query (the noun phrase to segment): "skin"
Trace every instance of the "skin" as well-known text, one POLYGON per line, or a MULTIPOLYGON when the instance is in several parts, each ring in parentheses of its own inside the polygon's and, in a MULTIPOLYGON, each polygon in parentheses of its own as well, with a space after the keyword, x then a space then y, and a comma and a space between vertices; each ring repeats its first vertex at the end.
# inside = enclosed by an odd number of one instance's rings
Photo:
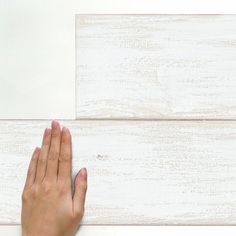
POLYGON ((72 191, 71 167, 72 165, 72 151, 71 136, 69 130, 64 127, 61 131, 60 124, 56 121, 52 121, 51 129, 47 128, 44 133, 42 144, 41 148, 36 148, 32 156, 29 166, 25 185, 22 196, 22 211, 21 215, 22 227, 22 236, 36 236, 40 235, 49 236, 71 236, 75 234, 79 226, 84 213, 84 208, 87 186, 87 170, 84 168, 79 171, 75 178, 74 185, 74 191, 72 191))

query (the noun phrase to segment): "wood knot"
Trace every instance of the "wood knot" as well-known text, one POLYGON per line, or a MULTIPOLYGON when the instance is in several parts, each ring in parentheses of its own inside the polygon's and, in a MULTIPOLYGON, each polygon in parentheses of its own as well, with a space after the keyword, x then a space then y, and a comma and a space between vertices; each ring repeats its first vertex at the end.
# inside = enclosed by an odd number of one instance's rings
POLYGON ((101 160, 106 160, 107 159, 107 155, 97 154, 96 157, 96 159, 101 160))

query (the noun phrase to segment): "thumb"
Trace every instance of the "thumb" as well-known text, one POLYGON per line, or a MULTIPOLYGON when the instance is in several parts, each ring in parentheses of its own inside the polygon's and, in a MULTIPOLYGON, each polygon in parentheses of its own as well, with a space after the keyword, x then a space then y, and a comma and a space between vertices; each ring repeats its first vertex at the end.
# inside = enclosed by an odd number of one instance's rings
POLYGON ((74 214, 79 217, 77 218, 82 218, 84 213, 84 208, 86 195, 87 187, 87 172, 86 168, 82 168, 78 173, 75 178, 74 185, 74 189, 73 204, 74 214))

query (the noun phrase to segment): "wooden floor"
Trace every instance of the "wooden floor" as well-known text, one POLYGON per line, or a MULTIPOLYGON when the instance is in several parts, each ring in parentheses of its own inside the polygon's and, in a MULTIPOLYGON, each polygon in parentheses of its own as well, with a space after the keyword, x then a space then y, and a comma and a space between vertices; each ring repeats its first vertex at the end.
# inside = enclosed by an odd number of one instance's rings
MULTIPOLYGON (((75 15, 76 47, 76 82, 68 82, 66 93, 74 98, 74 119, 70 109, 57 115, 62 124, 70 128, 73 138, 73 175, 81 166, 87 166, 89 174, 89 184, 85 216, 82 223, 85 227, 89 225, 188 225, 236 225, 236 219, 236 26, 236 16, 232 15, 75 15)), ((40 145, 43 129, 50 125, 51 114, 45 119, 31 119, 36 117, 22 114, 17 118, 15 113, 7 118, 0 116, 0 224, 20 224, 21 193, 30 156, 34 146, 40 145)), ((57 95, 63 96, 59 89, 57 95)), ((64 87, 62 82, 58 88, 64 87)))

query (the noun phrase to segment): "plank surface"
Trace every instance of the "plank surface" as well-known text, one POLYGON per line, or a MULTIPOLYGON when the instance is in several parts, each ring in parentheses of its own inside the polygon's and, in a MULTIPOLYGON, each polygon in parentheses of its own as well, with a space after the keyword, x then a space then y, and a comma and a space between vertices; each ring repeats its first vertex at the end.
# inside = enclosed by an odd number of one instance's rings
MULTIPOLYGON (((75 236, 136 236, 147 236, 145 235, 154 236, 173 236, 171 235, 180 236, 197 236, 201 235, 210 236, 235 236, 236 232, 236 227, 232 226, 200 226, 202 227, 196 226, 190 226, 192 227, 184 226, 88 226, 82 225, 75 236)), ((19 236, 21 232, 21 228, 19 225, 9 226, 5 226, 1 225, 0 228, 0 235, 9 236, 19 236)))
POLYGON ((162 118, 190 118, 219 119, 223 118, 232 119, 236 118, 236 15, 76 15, 77 84, 77 118, 162 118))
MULTIPOLYGON (((73 176, 80 167, 87 166, 89 174, 89 185, 86 206, 86 213, 83 224, 153 224, 160 225, 164 224, 177 225, 186 224, 197 225, 201 224, 212 225, 221 224, 225 225, 236 224, 236 128, 236 122, 204 121, 161 121, 157 122, 143 121, 135 121, 131 122, 119 121, 68 121, 61 124, 70 127, 74 139, 73 146, 74 157, 73 162, 73 176)), ((51 124, 47 121, 0 121, 0 128, 0 223, 20 223, 21 193, 31 152, 36 145, 40 145, 41 136, 44 128, 51 124)))

